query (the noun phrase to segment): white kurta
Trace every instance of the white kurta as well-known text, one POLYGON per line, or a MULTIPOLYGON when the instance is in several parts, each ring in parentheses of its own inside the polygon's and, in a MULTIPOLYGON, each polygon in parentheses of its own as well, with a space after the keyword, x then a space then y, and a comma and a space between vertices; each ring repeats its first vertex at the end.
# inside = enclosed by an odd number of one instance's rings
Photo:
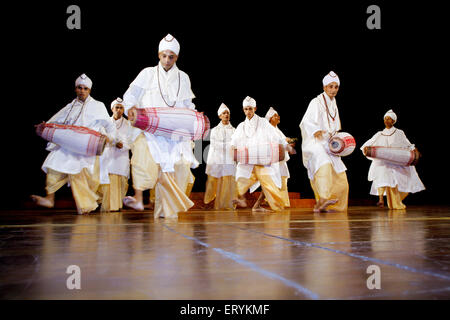
MULTIPOLYGON (((96 100, 89 96, 84 103, 75 99, 51 118, 47 123, 54 123, 81 126, 87 127, 96 131, 106 134, 111 141, 115 140, 116 136, 116 128, 110 117, 104 104, 96 100)), ((51 169, 62 173, 71 174, 77 174, 81 172, 83 168, 87 168, 90 173, 94 173, 94 167, 97 156, 87 156, 71 152, 64 149, 59 146, 49 142, 46 150, 51 151, 42 165, 42 170, 47 173, 47 169, 51 169)), ((105 173, 106 167, 100 166, 101 175, 105 173)))
MULTIPOLYGON (((247 118, 239 124, 231 139, 231 146, 235 148, 242 146, 258 145, 260 143, 272 142, 286 146, 287 144, 286 140, 281 139, 276 130, 266 119, 260 117, 255 114, 250 120, 247 118)), ((253 171, 254 165, 237 163, 236 181, 240 178, 250 178, 253 171)), ((272 179, 277 187, 281 189, 281 180, 280 171, 274 169, 273 165, 264 167, 267 167, 272 179)))
MULTIPOLYGON (((290 159, 288 151, 286 149, 285 156, 285 160, 272 164, 273 171, 274 170, 280 171, 279 172, 280 177, 285 177, 289 178, 290 176, 289 169, 288 171, 287 161, 290 159)), ((280 139, 284 141, 286 141, 286 137, 278 127, 274 127, 280 139)), ((257 189, 259 188, 260 184, 261 183, 257 182, 250 189, 250 193, 252 193, 257 189)))
MULTIPOLYGON (((195 96, 192 91, 189 76, 185 73, 177 68, 176 63, 167 73, 163 68, 160 62, 157 67, 150 67, 143 69, 132 83, 124 95, 124 99, 125 114, 128 114, 128 110, 135 105, 137 108, 156 107, 165 107, 172 106, 176 108, 186 108, 195 110, 195 105, 191 102, 195 96), (158 73, 159 75, 159 85, 158 82, 158 73)), ((183 158, 191 164, 191 168, 196 168, 199 164, 193 153, 191 140, 175 141, 161 136, 157 136, 144 132, 152 156, 155 162, 159 164, 163 172, 174 172, 174 164, 183 158)), ((133 142, 142 131, 138 129, 134 128, 132 136, 133 142)))
POLYGON ((311 100, 306 112, 301 121, 300 126, 302 138, 302 153, 303 163, 307 170, 309 179, 312 180, 319 168, 328 163, 331 163, 336 173, 340 173, 346 171, 346 167, 340 157, 332 154, 328 151, 328 141, 330 137, 341 129, 341 125, 337 106, 336 99, 331 100, 325 92, 311 100), (313 134, 321 130, 324 137, 320 140, 315 138, 313 134), (327 103, 329 112, 327 112, 326 105, 327 103), (324 98, 327 100, 325 105, 324 98))
MULTIPOLYGON (((388 187, 395 188, 397 185, 399 191, 413 193, 424 190, 425 188, 417 173, 415 166, 401 166, 392 164, 379 159, 369 158, 372 162, 369 169, 368 180, 373 182, 371 187, 370 194, 374 195, 378 195, 378 188, 383 187, 388 187)), ((365 147, 370 146, 393 147, 411 150, 415 150, 415 145, 410 143, 403 131, 392 126, 390 129, 385 128, 384 130, 378 132, 361 147, 362 152, 365 147)))
MULTIPOLYGON (((122 116, 119 120, 115 120, 112 116, 111 119, 115 124, 117 131, 117 142, 122 142, 123 146, 120 150, 116 146, 115 148, 115 143, 108 145, 105 149, 103 153, 100 157, 100 164, 106 167, 109 174, 121 175, 129 178, 130 168, 130 163, 129 150, 131 149, 132 139, 132 128, 130 122, 122 116)), ((101 179, 101 184, 109 183, 109 179, 105 180, 101 179)))
POLYGON ((225 176, 235 175, 236 165, 231 144, 231 138, 236 129, 231 124, 225 125, 221 122, 216 127, 211 130, 210 137, 210 143, 207 160, 206 173, 208 175, 218 178, 225 176))

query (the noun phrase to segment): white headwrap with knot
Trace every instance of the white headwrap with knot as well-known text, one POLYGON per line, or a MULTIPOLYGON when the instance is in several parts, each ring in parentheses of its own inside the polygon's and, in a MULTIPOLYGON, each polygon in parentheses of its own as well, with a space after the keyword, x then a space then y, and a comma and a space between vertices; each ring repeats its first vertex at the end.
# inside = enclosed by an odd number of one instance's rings
POLYGON ((392 109, 391 109, 384 115, 383 119, 387 116, 388 116, 395 122, 397 121, 397 117, 395 113, 394 113, 392 109))
POLYGON ((265 117, 270 123, 270 120, 273 116, 274 115, 279 113, 274 109, 271 106, 265 116, 265 117))
POLYGON ((327 86, 329 84, 333 82, 335 82, 339 85, 340 85, 340 81, 339 78, 335 72, 331 71, 330 72, 330 73, 325 76, 322 81, 323 82, 323 86, 327 86))
POLYGON ((217 112, 219 117, 224 111, 228 110, 229 114, 230 112, 230 111, 228 107, 223 103, 222 103, 219 108, 217 112))
POLYGON ((178 41, 170 34, 169 34, 161 40, 159 44, 158 52, 163 52, 161 51, 169 50, 173 52, 178 56, 179 54, 180 49, 180 45, 178 41))
POLYGON ((113 109, 115 105, 120 104, 124 103, 123 102, 123 101, 122 99, 118 97, 118 98, 115 99, 111 104, 111 110, 113 109))
POLYGON ((75 82, 75 86, 82 85, 83 85, 89 88, 90 90, 92 87, 92 81, 88 76, 87 78, 86 74, 82 74, 77 78, 75 82))
POLYGON ((243 107, 249 106, 254 107, 256 107, 256 101, 252 98, 248 96, 244 99, 243 103, 243 107))

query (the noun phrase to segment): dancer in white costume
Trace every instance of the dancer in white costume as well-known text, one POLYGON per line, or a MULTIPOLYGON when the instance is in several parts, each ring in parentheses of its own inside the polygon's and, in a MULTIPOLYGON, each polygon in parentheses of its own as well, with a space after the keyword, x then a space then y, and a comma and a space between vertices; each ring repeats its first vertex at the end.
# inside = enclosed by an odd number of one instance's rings
POLYGON ((230 121, 230 111, 228 107, 222 103, 218 110, 217 114, 221 121, 218 125, 211 130, 210 137, 210 145, 208 154, 206 170, 207 178, 205 193, 204 198, 204 203, 208 205, 214 203, 214 209, 234 209, 233 199, 237 196, 237 191, 235 178, 236 164, 233 155, 233 150, 231 146, 231 138, 235 130, 230 121))
MULTIPOLYGON (((286 137, 283 133, 278 127, 281 118, 278 113, 274 108, 270 107, 268 111, 265 116, 271 125, 275 127, 279 137, 289 143, 286 147, 285 157, 284 160, 273 164, 274 170, 278 170, 281 177, 282 183, 281 191, 282 191, 285 207, 290 207, 289 192, 288 194, 287 182, 290 176, 289 170, 286 162, 290 159, 289 154, 295 154, 295 140, 291 138, 286 137)), ((254 208, 259 208, 264 197, 264 193, 261 193, 254 206, 254 208)), ((261 185, 257 183, 251 187, 251 192, 261 185)))
MULTIPOLYGON (((257 165, 238 162, 236 173, 236 177, 238 192, 238 196, 234 201, 235 204, 245 208, 247 205, 244 195, 250 187, 259 182, 263 192, 272 210, 277 211, 283 210, 285 205, 281 189, 281 179, 279 170, 275 170, 272 165, 257 165)), ((243 110, 246 116, 246 120, 239 124, 231 140, 231 147, 238 149, 271 144, 276 145, 282 145, 284 150, 287 144, 286 140, 280 138, 275 128, 264 118, 260 117, 254 113, 257 109, 256 102, 252 97, 246 97, 243 102, 243 110)), ((259 206, 254 206, 253 211, 269 211, 259 206)))
MULTIPOLYGON (((38 205, 50 208, 54 207, 55 196, 55 192, 68 182, 70 184, 77 208, 79 214, 86 214, 96 209, 98 197, 97 193, 100 182, 100 176, 107 174, 106 168, 100 165, 98 156, 88 156, 72 152, 64 148, 53 143, 48 143, 47 148, 50 152, 42 166, 42 170, 47 174, 46 179, 46 189, 47 195, 44 197, 33 195, 31 197, 38 205)), ((75 84, 76 98, 52 117, 48 122, 66 125, 83 126, 104 134, 107 136, 109 143, 114 143, 116 136, 116 128, 110 117, 104 104, 91 97, 92 80, 84 74, 76 79, 75 84)), ((36 126, 44 126, 45 122, 36 126)))
POLYGON ((115 124, 117 131, 117 138, 118 142, 114 145, 108 145, 100 157, 100 163, 107 168, 108 176, 102 178, 100 192, 102 196, 102 211, 117 211, 121 209, 123 205, 123 198, 125 198, 128 188, 128 181, 130 174, 130 161, 129 152, 132 143, 131 138, 133 129, 127 119, 123 116, 124 110, 122 98, 116 98, 111 104, 111 109, 113 112, 112 120, 115 124))
POLYGON ((325 211, 329 208, 338 211, 343 211, 347 210, 348 202, 348 192, 349 188, 346 173, 346 168, 340 156, 333 155, 328 150, 328 141, 330 137, 341 129, 341 124, 335 96, 337 95, 339 89, 340 83, 339 77, 332 71, 322 79, 324 92, 312 99, 302 120, 300 126, 302 137, 302 151, 303 163, 307 170, 308 176, 316 199, 315 212, 325 211))
MULTIPOLYGON (((424 190, 425 188, 417 173, 415 166, 402 166, 393 164, 379 159, 369 158, 372 162, 368 174, 368 180, 372 182, 370 194, 379 196, 379 200, 377 204, 380 207, 384 207, 384 195, 386 195, 389 209, 405 209, 406 207, 402 201, 409 193, 414 193, 424 190)), ((376 146, 382 147, 403 148, 411 151, 416 149, 414 144, 411 144, 403 131, 393 126, 397 121, 397 115, 390 109, 384 116, 385 129, 378 132, 361 147, 362 152, 366 154, 367 147, 376 146)))
MULTIPOLYGON (((179 212, 186 211, 195 204, 186 196, 187 190, 183 190, 183 186, 188 186, 193 177, 189 168, 196 168, 199 164, 193 153, 191 140, 177 140, 155 135, 136 129, 133 137, 131 165, 131 173, 135 195, 131 197, 124 198, 124 204, 137 210, 143 210, 143 191, 155 188, 155 194, 154 217, 177 217, 179 212)), ((157 66, 143 69, 129 87, 124 96, 124 105, 127 116, 129 108, 166 107, 196 109, 191 100, 195 97, 191 89, 189 76, 178 68, 176 64, 179 54, 180 46, 177 40, 169 34, 160 41, 158 55, 160 61, 157 66)))

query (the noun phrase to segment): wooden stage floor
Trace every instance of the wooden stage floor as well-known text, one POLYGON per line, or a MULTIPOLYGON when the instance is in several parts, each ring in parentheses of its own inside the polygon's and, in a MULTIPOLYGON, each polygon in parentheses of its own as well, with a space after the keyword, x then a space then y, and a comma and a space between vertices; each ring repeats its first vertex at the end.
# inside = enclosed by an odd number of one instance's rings
POLYGON ((76 215, 74 210, 46 210, 0 211, 0 299, 174 299, 200 300, 215 299, 284 299, 450 299, 450 207, 409 207, 405 212, 359 206, 350 208, 347 213, 328 213, 314 214, 310 208, 303 208, 271 214, 253 213, 249 210, 227 211, 207 211, 195 210, 180 214, 178 219, 154 220, 151 210, 140 213, 129 211, 84 216, 76 215), (79 266, 81 273, 81 289, 69 290, 66 285, 67 269, 71 265, 79 266), (367 273, 367 268, 372 265, 379 266, 381 289, 367 289, 367 279, 372 275, 367 273))

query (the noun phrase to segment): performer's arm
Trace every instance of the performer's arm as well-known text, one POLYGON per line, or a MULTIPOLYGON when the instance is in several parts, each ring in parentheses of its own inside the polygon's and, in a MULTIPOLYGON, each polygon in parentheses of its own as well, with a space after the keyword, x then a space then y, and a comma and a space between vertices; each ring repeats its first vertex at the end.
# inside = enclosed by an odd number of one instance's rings
POLYGON ((319 124, 319 107, 315 99, 310 102, 310 103, 306 112, 300 124, 300 128, 308 135, 306 136, 320 138, 322 137, 322 129, 319 124))

